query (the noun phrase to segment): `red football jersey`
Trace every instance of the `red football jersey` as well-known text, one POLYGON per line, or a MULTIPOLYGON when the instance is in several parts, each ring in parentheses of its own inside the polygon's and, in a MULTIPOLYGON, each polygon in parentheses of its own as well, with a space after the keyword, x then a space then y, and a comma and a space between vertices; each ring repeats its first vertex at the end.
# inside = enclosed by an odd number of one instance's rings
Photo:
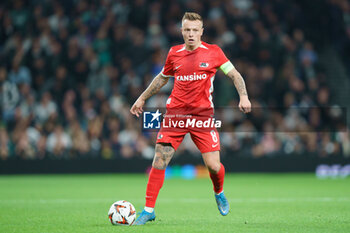
POLYGON ((165 77, 174 77, 174 86, 172 92, 167 101, 166 107, 167 107, 169 113, 169 109, 187 109, 180 113, 197 115, 199 109, 207 110, 204 115, 208 115, 208 109, 210 116, 213 112, 214 106, 212 101, 213 83, 217 69, 225 63, 229 61, 221 49, 221 48, 216 45, 208 44, 201 41, 201 45, 196 49, 192 51, 185 50, 185 44, 174 46, 170 49, 163 69, 161 75, 165 77))

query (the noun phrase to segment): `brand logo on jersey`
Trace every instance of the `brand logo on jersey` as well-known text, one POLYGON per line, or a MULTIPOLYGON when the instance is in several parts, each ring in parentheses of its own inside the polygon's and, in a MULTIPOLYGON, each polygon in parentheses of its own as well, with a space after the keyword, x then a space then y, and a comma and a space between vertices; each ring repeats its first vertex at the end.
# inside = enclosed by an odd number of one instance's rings
POLYGON ((176 76, 177 81, 192 81, 203 80, 207 78, 207 74, 203 73, 205 74, 198 74, 194 73, 190 75, 182 75, 176 76))
POLYGON ((201 62, 199 65, 199 67, 209 67, 209 63, 201 62))
POLYGON ((146 112, 146 110, 143 114, 143 128, 146 129, 159 129, 161 125, 161 121, 160 116, 161 118, 162 113, 159 112, 159 110, 158 108, 156 112, 146 112))
POLYGON ((182 66, 183 65, 179 65, 175 67, 175 71, 176 70, 182 66))

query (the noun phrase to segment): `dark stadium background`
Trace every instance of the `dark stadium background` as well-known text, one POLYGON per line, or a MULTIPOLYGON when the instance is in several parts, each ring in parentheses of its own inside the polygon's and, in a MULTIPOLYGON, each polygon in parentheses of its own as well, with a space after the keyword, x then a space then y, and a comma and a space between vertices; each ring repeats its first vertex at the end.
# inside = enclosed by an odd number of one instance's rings
MULTIPOLYGON (((204 32, 203 41, 218 44, 244 77, 253 107, 252 113, 246 117, 238 117, 234 114, 227 114, 225 120, 231 124, 233 133, 221 133, 222 157, 229 171, 314 171, 319 164, 348 164, 350 155, 349 113, 350 31, 350 5, 348 1, 338 0, 303 1, 264 0, 202 1, 162 1, 62 0, 58 1, 42 0, 9 0, 0 2, 0 99, 1 107, 0 136, 0 173, 101 172, 142 172, 150 165, 154 150, 155 134, 141 134, 140 121, 129 113, 130 107, 156 74, 161 70, 170 46, 184 42, 179 31, 181 19, 185 11, 195 11, 204 17, 204 32), (329 128, 330 122, 336 121, 339 115, 346 119, 329 128), (315 107, 311 114, 306 114, 301 109, 315 107), (276 107, 281 111, 268 112, 269 107, 276 107)), ((217 107, 237 106, 238 98, 234 85, 219 71, 215 80, 214 102, 217 107)), ((171 164, 201 164, 199 152, 191 141, 185 139, 171 164)), ((164 107, 165 101, 171 90, 171 84, 147 101, 147 107, 164 107)))

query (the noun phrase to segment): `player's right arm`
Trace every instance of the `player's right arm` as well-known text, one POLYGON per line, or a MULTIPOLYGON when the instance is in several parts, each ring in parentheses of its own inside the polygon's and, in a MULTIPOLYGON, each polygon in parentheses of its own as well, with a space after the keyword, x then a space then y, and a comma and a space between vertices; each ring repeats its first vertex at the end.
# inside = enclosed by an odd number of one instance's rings
POLYGON ((146 100, 155 94, 158 93, 161 88, 168 82, 169 78, 164 76, 160 73, 153 79, 153 80, 149 86, 147 88, 140 96, 135 102, 132 107, 131 106, 130 112, 138 117, 143 111, 143 107, 145 103, 146 100))

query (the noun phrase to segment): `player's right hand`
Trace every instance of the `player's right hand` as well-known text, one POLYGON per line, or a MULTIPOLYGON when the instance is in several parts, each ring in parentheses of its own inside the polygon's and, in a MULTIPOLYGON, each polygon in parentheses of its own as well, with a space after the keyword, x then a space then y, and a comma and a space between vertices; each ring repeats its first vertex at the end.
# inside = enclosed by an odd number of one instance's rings
POLYGON ((144 107, 145 102, 142 98, 138 98, 133 105, 130 110, 130 111, 132 114, 137 116, 138 118, 141 113, 142 115, 143 110, 143 105, 144 107))

